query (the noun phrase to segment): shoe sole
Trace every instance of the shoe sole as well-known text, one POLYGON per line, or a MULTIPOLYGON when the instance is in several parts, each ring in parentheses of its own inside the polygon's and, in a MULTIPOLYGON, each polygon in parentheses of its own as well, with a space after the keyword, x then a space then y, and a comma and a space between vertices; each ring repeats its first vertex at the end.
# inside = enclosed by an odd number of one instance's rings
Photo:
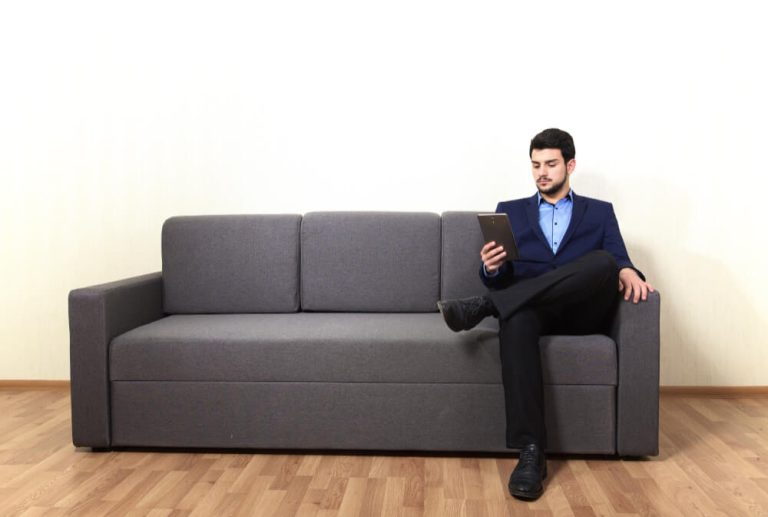
POLYGON ((533 494, 526 492, 515 492, 510 490, 511 495, 516 498, 521 500, 530 501, 534 501, 540 498, 543 493, 543 488, 540 492, 533 494))
POLYGON ((438 301, 437 303, 437 307, 444 321, 448 327, 448 328, 454 332, 460 332, 462 329, 461 328, 457 329, 453 327, 449 324, 447 320, 445 311, 442 302, 438 301))

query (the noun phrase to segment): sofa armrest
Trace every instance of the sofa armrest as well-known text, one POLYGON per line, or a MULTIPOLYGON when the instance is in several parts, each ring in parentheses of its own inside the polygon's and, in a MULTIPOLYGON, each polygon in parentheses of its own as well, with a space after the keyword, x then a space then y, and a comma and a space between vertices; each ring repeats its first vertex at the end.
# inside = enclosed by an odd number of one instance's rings
POLYGON ((72 419, 73 442, 75 446, 102 448, 110 446, 109 344, 114 337, 131 329, 163 317, 162 274, 158 272, 109 283, 73 290, 69 293, 70 365, 72 419))
POLYGON ((624 456, 658 456, 659 438, 659 379, 660 357, 660 296, 658 292, 649 293, 647 301, 636 304, 628 301, 620 300, 616 316, 611 329, 611 336, 617 344, 618 364, 617 411, 617 454, 624 456))

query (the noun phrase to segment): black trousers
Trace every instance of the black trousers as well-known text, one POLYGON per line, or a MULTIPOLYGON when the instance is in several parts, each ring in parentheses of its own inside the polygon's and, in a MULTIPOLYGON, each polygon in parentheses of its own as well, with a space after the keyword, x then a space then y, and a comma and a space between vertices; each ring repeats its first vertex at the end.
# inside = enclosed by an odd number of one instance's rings
POLYGON ((507 426, 506 433, 506 447, 517 449, 531 443, 536 443, 545 450, 547 446, 544 413, 543 381, 538 338, 544 334, 588 334, 605 332, 618 299, 618 268, 612 255, 604 251, 593 251, 566 265, 537 277, 518 282, 505 289, 489 291, 488 295, 498 310, 500 327, 499 335, 507 426))

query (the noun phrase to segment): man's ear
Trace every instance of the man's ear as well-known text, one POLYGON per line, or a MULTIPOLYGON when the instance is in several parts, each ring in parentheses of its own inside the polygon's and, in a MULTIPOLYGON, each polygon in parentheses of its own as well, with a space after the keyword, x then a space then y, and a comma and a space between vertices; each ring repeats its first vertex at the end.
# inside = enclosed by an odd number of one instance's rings
POLYGON ((576 161, 574 157, 573 159, 569 160, 567 164, 566 165, 566 173, 571 174, 574 170, 576 166, 576 161))

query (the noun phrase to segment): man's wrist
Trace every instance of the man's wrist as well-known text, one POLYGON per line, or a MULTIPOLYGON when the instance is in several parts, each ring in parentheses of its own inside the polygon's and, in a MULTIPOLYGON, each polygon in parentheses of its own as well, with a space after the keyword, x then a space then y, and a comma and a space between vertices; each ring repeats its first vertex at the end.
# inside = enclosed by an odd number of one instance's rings
POLYGON ((488 271, 488 270, 484 263, 483 266, 483 271, 486 277, 491 278, 497 276, 499 273, 498 269, 493 271, 492 273, 488 271))
POLYGON ((622 267, 624 268, 619 269, 619 275, 626 271, 631 271, 629 272, 633 273, 639 277, 639 276, 635 268, 628 266, 622 267))

